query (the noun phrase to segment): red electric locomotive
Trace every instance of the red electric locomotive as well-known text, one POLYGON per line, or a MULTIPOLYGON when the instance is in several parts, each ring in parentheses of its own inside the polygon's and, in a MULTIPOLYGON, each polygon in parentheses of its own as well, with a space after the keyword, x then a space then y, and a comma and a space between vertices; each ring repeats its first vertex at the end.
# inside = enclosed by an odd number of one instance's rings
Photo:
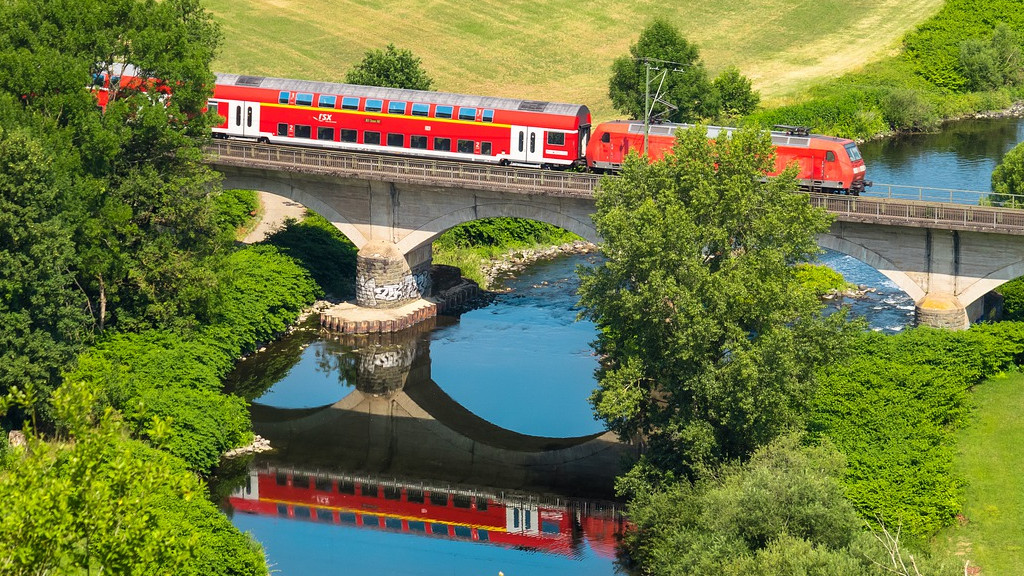
MULTIPOLYGON (((768 176, 777 175, 794 162, 798 167, 798 183, 806 190, 859 195, 869 183, 865 181, 865 164, 854 141, 809 133, 806 128, 782 127, 785 131, 771 131, 772 141, 776 148, 776 167, 768 176)), ((586 154, 589 168, 600 171, 618 171, 628 151, 643 149, 644 125, 639 121, 614 121, 596 125, 586 154)), ((692 128, 690 124, 655 124, 648 127, 648 155, 652 162, 661 158, 673 147, 677 131, 692 128)), ((713 139, 724 133, 731 133, 735 128, 707 126, 707 138, 713 139)))
POLYGON ((583 164, 590 127, 590 112, 586 106, 580 105, 423 91, 226 74, 219 74, 209 106, 226 120, 212 130, 217 138, 238 137, 279 144, 296 144, 326 148, 420 156, 439 159, 546 167, 565 167, 583 164))

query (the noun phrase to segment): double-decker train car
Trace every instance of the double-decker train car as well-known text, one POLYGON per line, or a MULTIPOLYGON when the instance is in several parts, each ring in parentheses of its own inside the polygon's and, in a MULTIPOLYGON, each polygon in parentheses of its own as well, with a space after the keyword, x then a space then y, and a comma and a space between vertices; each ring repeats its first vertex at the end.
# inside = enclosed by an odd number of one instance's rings
MULTIPOLYGON (((776 167, 768 176, 777 175, 794 162, 798 168, 797 180, 801 187, 807 190, 859 195, 869 183, 865 181, 866 167, 855 142, 851 140, 813 134, 803 127, 781 127, 784 131, 771 131, 771 138, 776 150, 776 167)), ((617 171, 630 151, 642 152, 644 144, 644 124, 640 121, 615 121, 598 124, 595 128, 586 152, 588 167, 597 171, 617 171)), ((669 153, 675 141, 677 131, 692 129, 692 124, 655 124, 648 127, 647 156, 654 162, 669 153)), ((735 128, 707 126, 707 137, 711 139, 733 132, 735 128)))
POLYGON ((523 548, 570 556, 579 541, 580 529, 594 533, 586 538, 599 554, 614 554, 615 544, 626 523, 617 513, 583 517, 581 524, 572 509, 526 501, 512 501, 470 491, 434 489, 391 482, 379 483, 368 479, 310 474, 292 470, 270 469, 251 473, 247 484, 228 499, 234 511, 390 531, 523 548))
POLYGON ((226 120, 212 130, 217 138, 239 137, 278 144, 293 144, 326 148, 418 156, 438 159, 545 167, 566 167, 584 164, 591 119, 588 107, 581 105, 447 93, 226 74, 218 74, 209 107, 226 120))

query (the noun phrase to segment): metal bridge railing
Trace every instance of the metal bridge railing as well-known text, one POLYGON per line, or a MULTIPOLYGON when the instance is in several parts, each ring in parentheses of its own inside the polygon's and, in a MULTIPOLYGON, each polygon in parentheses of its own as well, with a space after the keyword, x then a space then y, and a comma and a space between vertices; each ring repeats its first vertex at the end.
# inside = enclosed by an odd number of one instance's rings
MULTIPOLYGON (((215 141, 206 150, 212 164, 216 164, 343 176, 464 188, 476 188, 516 193, 587 198, 592 198, 602 176, 590 174, 440 161, 393 156, 257 144, 237 141, 215 141)), ((810 193, 810 201, 836 215, 839 220, 910 226, 930 226, 939 228, 982 231, 1024 235, 1024 196, 1003 195, 995 198, 988 192, 877 184, 861 196, 810 193), (993 200, 998 200, 1001 206, 993 205, 993 200)))

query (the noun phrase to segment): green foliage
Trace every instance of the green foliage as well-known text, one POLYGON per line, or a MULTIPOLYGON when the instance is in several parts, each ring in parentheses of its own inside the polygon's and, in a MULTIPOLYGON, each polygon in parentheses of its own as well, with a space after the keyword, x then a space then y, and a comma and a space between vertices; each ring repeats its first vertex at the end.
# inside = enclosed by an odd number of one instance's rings
POLYGON ((1006 321, 1024 321, 1024 276, 1006 283, 999 287, 996 291, 1003 296, 1003 316, 1006 321))
POLYGON ((798 281, 805 289, 809 289, 818 295, 823 295, 836 292, 841 291, 851 286, 840 273, 824 265, 800 264, 795 267, 795 273, 798 281))
POLYGON ((795 573, 820 576, 873 574, 870 561, 853 547, 862 525, 851 505, 844 499, 841 479, 844 467, 843 456, 829 447, 801 447, 794 435, 779 439, 755 452, 747 463, 725 465, 712 476, 693 484, 684 481, 634 499, 629 506, 629 516, 637 529, 627 534, 625 544, 631 555, 643 567, 646 574, 740 575, 755 574, 787 576, 795 573))
MULTIPOLYGON (((13 116, 3 100, 0 104, 0 119, 6 118, 0 126, 0 395, 6 394, 11 388, 32 386, 43 400, 58 384, 60 371, 91 337, 86 298, 74 285, 74 247, 70 239, 72 230, 59 211, 63 193, 73 194, 73 185, 60 169, 71 158, 60 152, 67 143, 58 137, 47 143, 34 134, 32 127, 20 127, 6 121, 13 116)), ((32 410, 43 408, 39 403, 32 410)), ((14 421, 20 417, 12 413, 14 421)))
POLYGON ((414 56, 410 50, 397 48, 392 44, 388 44, 384 50, 370 50, 365 53, 362 61, 346 74, 345 82, 352 84, 421 90, 430 90, 432 85, 432 79, 421 67, 420 58, 414 56))
POLYGON ((963 423, 968 411, 968 389, 988 376, 1013 367, 1024 359, 1024 324, 1006 323, 978 326, 962 333, 920 328, 893 336, 865 332, 853 346, 853 356, 822 368, 819 387, 811 416, 811 430, 832 440, 847 457, 846 489, 848 498, 867 520, 880 519, 891 527, 898 526, 906 534, 919 538, 929 536, 942 526, 949 525, 961 508, 961 484, 953 469, 953 431, 963 423))
POLYGON ((933 130, 938 127, 939 119, 935 104, 923 93, 919 91, 905 88, 895 88, 882 97, 880 104, 883 116, 888 125, 895 130, 905 132, 933 130))
POLYGON ((686 40, 675 26, 666 20, 657 19, 642 30, 637 42, 630 46, 629 55, 618 58, 612 64, 612 75, 609 82, 609 95, 615 108, 635 119, 643 119, 645 110, 647 89, 647 74, 646 59, 650 59, 650 66, 659 69, 651 71, 651 85, 650 90, 653 118, 663 119, 674 122, 686 122, 715 117, 720 109, 720 104, 699 55, 697 47, 686 40), (670 103, 674 109, 653 102, 656 95, 659 99, 670 103))
POLYGON ((280 249, 284 253, 298 261, 308 272, 320 287, 322 292, 340 298, 353 297, 355 289, 354 282, 357 249, 354 244, 326 219, 317 214, 310 212, 303 221, 287 220, 283 228, 268 237, 265 242, 280 249))
POLYGON ((217 221, 221 229, 233 232, 248 223, 252 219, 259 207, 258 193, 251 190, 223 190, 213 196, 213 203, 217 221))
POLYGON ((758 92, 753 90, 750 80, 742 76, 738 68, 731 66, 722 71, 712 84, 712 88, 717 94, 720 102, 722 114, 730 117, 745 116, 754 111, 760 101, 760 96, 758 92))
POLYGON ((435 242, 435 247, 458 247, 489 246, 501 248, 511 248, 541 244, 558 244, 578 239, 576 235, 556 226, 537 221, 519 218, 486 218, 460 224, 441 235, 435 242))
POLYGON ((1005 155, 998 166, 994 169, 991 178, 991 184, 993 192, 986 200, 993 205, 1013 208, 1024 207, 1024 144, 1018 144, 1005 155))
POLYGON ((762 176, 774 163, 769 135, 748 129, 710 143, 702 130, 689 130, 677 139, 673 154, 653 165, 630 155, 619 178, 603 180, 597 195, 596 227, 604 241, 605 264, 582 273, 581 305, 600 330, 596 349, 602 360, 592 404, 610 429, 626 437, 643 436, 656 467, 690 474, 728 459, 741 458, 791 428, 799 425, 814 390, 814 368, 838 354, 846 327, 842 313, 822 319, 818 297, 800 285, 792 266, 816 256, 815 234, 828 228, 829 217, 796 194, 792 171, 763 183, 762 176))

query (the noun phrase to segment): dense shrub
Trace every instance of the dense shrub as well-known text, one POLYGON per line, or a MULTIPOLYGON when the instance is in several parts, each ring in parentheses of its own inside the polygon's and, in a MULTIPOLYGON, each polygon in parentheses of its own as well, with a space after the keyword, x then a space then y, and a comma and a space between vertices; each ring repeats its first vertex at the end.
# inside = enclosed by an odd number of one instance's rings
POLYGON ((258 193, 251 190, 225 190, 213 196, 213 203, 216 211, 218 224, 224 229, 232 232, 241 227, 251 220, 259 207, 258 193))
POLYGON ((797 277, 801 284, 811 289, 817 294, 822 295, 843 290, 851 286, 840 273, 824 265, 800 264, 795 267, 797 277))
POLYGON ((905 533, 924 538, 952 521, 961 508, 961 484, 953 469, 953 431, 963 423, 968 411, 968 389, 990 375, 1012 368, 1024 359, 1024 324, 1005 323, 994 325, 979 325, 966 332, 951 332, 920 327, 892 337, 869 332, 861 336, 853 356, 821 370, 820 385, 811 418, 811 431, 831 439, 847 457, 846 494, 862 515, 869 520, 881 519, 891 526, 900 526, 905 533))
POLYGON ((1024 277, 1005 283, 996 290, 1003 296, 1003 315, 1005 320, 1012 321, 1024 321, 1024 277))
POLYGON ((509 248, 541 244, 558 244, 578 239, 577 235, 555 226, 537 221, 519 218, 485 218, 464 223, 449 230, 440 236, 434 244, 440 248, 453 247, 491 246, 509 248))
POLYGON ((266 243, 277 247, 284 253, 300 262, 320 287, 322 292, 338 298, 348 298, 355 295, 354 281, 357 249, 354 244, 326 219, 316 213, 310 213, 303 221, 288 220, 283 228, 267 238, 266 243))

